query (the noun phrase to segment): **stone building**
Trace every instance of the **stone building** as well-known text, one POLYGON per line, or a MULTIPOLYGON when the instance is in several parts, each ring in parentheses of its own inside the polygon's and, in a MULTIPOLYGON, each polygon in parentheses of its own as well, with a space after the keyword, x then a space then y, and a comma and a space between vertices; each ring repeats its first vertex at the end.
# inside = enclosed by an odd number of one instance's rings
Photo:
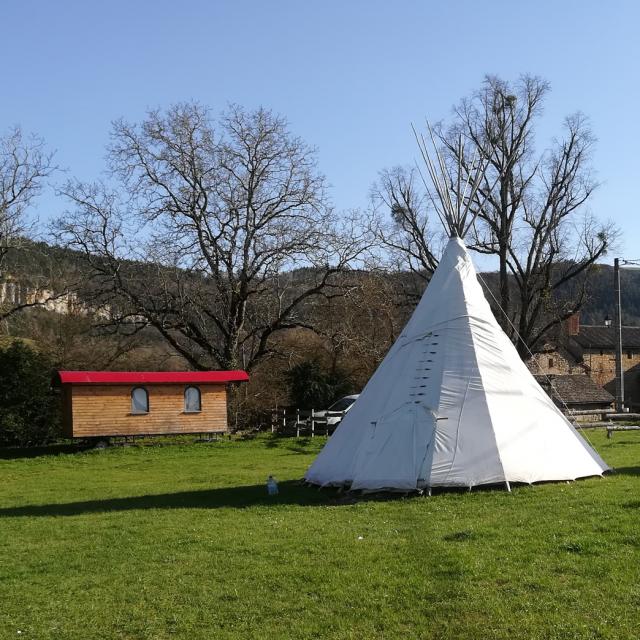
POLYGON ((559 408, 580 411, 593 411, 593 415, 589 419, 597 418, 599 414, 612 409, 614 404, 615 397, 585 374, 552 374, 548 375, 535 375, 534 377, 559 408))
MULTIPOLYGON (((613 326, 585 325, 580 324, 578 313, 569 319, 554 341, 549 343, 529 361, 529 366, 533 374, 555 375, 568 374, 585 374, 599 386, 615 396, 615 348, 616 332, 613 326)), ((632 412, 640 408, 640 327, 622 327, 622 365, 624 373, 625 391, 625 404, 632 412)))

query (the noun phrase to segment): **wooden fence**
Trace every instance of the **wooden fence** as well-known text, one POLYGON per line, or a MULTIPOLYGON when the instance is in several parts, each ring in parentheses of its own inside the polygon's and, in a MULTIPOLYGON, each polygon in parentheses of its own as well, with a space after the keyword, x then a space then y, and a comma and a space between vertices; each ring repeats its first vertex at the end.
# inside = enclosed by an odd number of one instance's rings
MULTIPOLYGON (((279 407, 271 411, 270 429, 272 433, 289 436, 302 437, 329 436, 334 432, 346 412, 329 412, 324 410, 308 409, 301 409, 293 407, 279 407)), ((577 410, 564 413, 580 429, 608 427, 608 437, 611 437, 611 430, 623 430, 623 427, 616 428, 612 426, 614 422, 640 419, 640 414, 634 413, 615 413, 611 411, 591 410, 577 410)))
POLYGON ((330 412, 313 409, 303 409, 287 407, 272 409, 271 426, 271 433, 299 437, 314 437, 318 435, 327 436, 331 435, 344 415, 344 412, 330 412))

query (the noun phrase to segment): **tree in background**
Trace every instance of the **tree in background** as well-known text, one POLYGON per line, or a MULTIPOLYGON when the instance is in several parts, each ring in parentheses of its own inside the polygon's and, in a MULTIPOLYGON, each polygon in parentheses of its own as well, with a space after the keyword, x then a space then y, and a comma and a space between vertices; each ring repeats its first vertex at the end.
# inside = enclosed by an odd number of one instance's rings
POLYGON ((49 356, 22 341, 16 340, 0 348, 0 446, 29 446, 47 443, 60 436, 60 418, 58 398, 54 396, 51 390, 53 363, 49 356))
POLYGON ((29 209, 35 199, 41 192, 44 182, 57 168, 53 163, 53 153, 47 151, 43 140, 36 136, 26 136, 19 127, 15 127, 0 137, 0 321, 24 309, 42 306, 65 293, 59 289, 54 293, 51 288, 51 277, 39 278, 37 282, 23 282, 15 281, 7 270, 13 254, 32 251, 37 246, 26 241, 33 229, 33 221, 29 216, 29 209), (29 295, 22 294, 27 285, 29 290, 29 295))
POLYGON ((372 269, 349 276, 350 287, 343 297, 326 299, 316 307, 315 314, 319 327, 317 331, 319 347, 316 355, 332 369, 343 369, 353 381, 356 390, 360 391, 374 372, 399 334, 408 317, 406 306, 398 303, 403 299, 398 294, 398 283, 404 279, 377 269, 372 269))
POLYGON ((48 355, 58 368, 76 370, 183 370, 186 362, 150 327, 144 327, 140 330, 132 332, 117 331, 108 323, 103 327, 105 320, 101 312, 88 308, 71 308, 62 313, 38 309, 12 316, 5 324, 8 335, 25 337, 37 344, 40 350, 48 355))
POLYGON ((376 220, 375 231, 379 241, 387 250, 396 267, 408 269, 423 281, 423 289, 437 267, 438 262, 436 244, 429 214, 429 199, 422 186, 417 168, 397 166, 391 169, 381 170, 378 180, 372 187, 371 195, 375 208, 384 208, 389 215, 387 224, 380 220, 376 220))
POLYGON ((290 133, 284 120, 263 108, 249 112, 234 106, 214 124, 207 110, 196 104, 180 104, 163 113, 155 110, 140 125, 116 122, 109 152, 110 167, 119 184, 116 191, 103 184, 70 183, 65 190, 76 210, 58 223, 60 241, 82 251, 92 272, 92 285, 115 307, 118 299, 120 321, 147 322, 194 368, 252 368, 272 354, 274 337, 289 329, 302 326, 313 328, 311 309, 316 298, 341 294, 343 283, 339 278, 367 248, 368 236, 353 217, 338 217, 327 202, 324 177, 317 170, 314 150, 290 133))
POLYGON ((303 361, 289 369, 285 375, 289 391, 289 399, 294 406, 305 408, 326 408, 336 400, 354 391, 354 386, 348 375, 343 370, 334 368, 327 369, 323 367, 319 360, 313 359, 303 361))
POLYGON ((475 228, 475 250, 497 255, 499 259, 499 301, 502 312, 496 313, 523 358, 541 342, 546 334, 582 307, 585 300, 588 270, 604 255, 618 233, 613 225, 599 223, 585 207, 597 185, 591 164, 591 155, 595 139, 585 116, 578 112, 564 119, 562 136, 541 154, 536 154, 534 147, 534 122, 540 115, 543 101, 549 90, 549 84, 537 77, 523 76, 517 83, 511 84, 494 77, 487 78, 482 89, 470 99, 462 101, 455 110, 456 120, 446 133, 440 136, 455 159, 462 158, 464 167, 472 153, 483 154, 489 166, 477 197, 485 205, 478 209, 479 224, 475 228), (453 141, 461 135, 465 145, 459 147, 453 141), (572 296, 561 295, 562 290, 572 290, 572 296))
MULTIPOLYGON (((451 125, 436 127, 436 133, 450 170, 451 187, 459 180, 466 180, 474 157, 486 162, 488 167, 472 208, 478 214, 473 229, 466 241, 476 251, 497 256, 499 273, 497 294, 492 302, 497 319, 512 338, 523 357, 542 343, 546 334, 581 307, 585 299, 588 270, 604 255, 617 233, 613 225, 600 223, 587 212, 586 206, 597 184, 593 176, 590 157, 595 140, 585 117, 578 113, 565 119, 563 136, 542 153, 536 153, 534 147, 535 129, 549 85, 538 77, 524 76, 513 84, 492 76, 486 78, 481 89, 455 107, 451 125), (458 166, 462 167, 462 176, 455 175, 458 166), (559 295, 570 289, 573 295, 559 295)), ((383 173, 376 190, 378 203, 384 204, 390 213, 394 242, 384 241, 411 266, 416 265, 428 277, 433 270, 438 236, 428 218, 430 198, 420 187, 415 171, 398 170, 383 173)))

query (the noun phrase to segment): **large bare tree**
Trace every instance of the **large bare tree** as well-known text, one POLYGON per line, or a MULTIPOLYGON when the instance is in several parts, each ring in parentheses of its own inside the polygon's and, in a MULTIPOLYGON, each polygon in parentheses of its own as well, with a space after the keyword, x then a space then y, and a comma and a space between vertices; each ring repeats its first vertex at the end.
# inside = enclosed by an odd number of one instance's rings
POLYGON ((247 111, 234 105, 214 123, 208 111, 199 104, 180 104, 164 112, 152 111, 140 125, 116 121, 108 154, 113 184, 71 182, 65 191, 76 207, 57 224, 61 240, 83 252, 92 270, 91 286, 121 319, 151 325, 196 369, 214 366, 252 368, 272 353, 275 335, 292 327, 313 326, 313 301, 319 296, 338 295, 344 284, 342 274, 366 247, 366 234, 351 216, 339 217, 328 204, 323 176, 317 171, 315 151, 290 133, 284 120, 266 109, 247 111))
MULTIPOLYGON (((524 76, 513 84, 492 76, 486 78, 482 88, 455 106, 452 123, 435 128, 451 173, 450 186, 467 179, 473 157, 487 163, 487 168, 472 207, 477 217, 467 242, 476 251, 497 256, 498 266, 497 291, 489 295, 497 318, 514 341, 522 357, 539 347, 550 331, 578 309, 584 303, 588 271, 605 253, 617 233, 613 225, 599 223, 587 210, 588 201, 597 185, 590 165, 594 137, 584 116, 578 113, 565 119, 562 137, 554 140, 549 148, 540 153, 535 151, 535 127, 550 85, 538 77, 524 76), (462 168, 462 176, 456 175, 458 167, 462 168)), ((425 218, 424 213, 416 224, 412 215, 404 218, 410 222, 406 237, 421 236, 421 243, 409 242, 408 247, 424 246, 434 254, 434 229, 419 222, 425 218)), ((394 203, 394 190, 388 184, 384 190, 388 202, 394 203)), ((414 202, 429 203, 429 199, 419 193, 413 196, 414 202)), ((409 265, 416 258, 407 252, 409 265)), ((415 192, 417 182, 414 175, 412 184, 415 192)))
POLYGON ((540 154, 535 153, 535 123, 541 112, 544 99, 549 90, 549 84, 538 77, 524 76, 512 84, 492 76, 486 78, 482 89, 456 107, 454 124, 440 136, 454 159, 474 153, 484 156, 488 166, 477 197, 484 205, 477 210, 479 223, 475 228, 475 250, 498 255, 499 279, 499 309, 496 314, 524 357, 541 345, 549 331, 578 310, 585 301, 588 269, 605 254, 616 233, 614 225, 599 223, 585 207, 597 185, 590 162, 595 139, 586 118, 579 112, 564 119, 562 136, 540 154), (465 143, 462 147, 454 142, 461 136, 465 143))

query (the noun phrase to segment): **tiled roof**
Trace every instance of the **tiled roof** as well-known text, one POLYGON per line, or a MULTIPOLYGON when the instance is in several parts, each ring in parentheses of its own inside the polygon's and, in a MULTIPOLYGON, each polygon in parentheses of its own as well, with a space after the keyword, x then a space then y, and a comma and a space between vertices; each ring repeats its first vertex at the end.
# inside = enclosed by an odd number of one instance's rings
POLYGON ((534 376, 537 381, 556 403, 560 405, 564 403, 568 405, 577 404, 609 404, 614 402, 614 397, 607 391, 595 383, 592 379, 585 375, 581 374, 569 375, 559 375, 553 374, 551 375, 538 375, 534 376))
MULTIPOLYGON (((571 339, 578 343, 582 348, 591 349, 615 349, 616 332, 613 327, 585 325, 580 325, 579 332, 575 335, 570 335, 571 339)), ((634 348, 640 348, 640 327, 622 327, 622 343, 623 349, 634 348)))

